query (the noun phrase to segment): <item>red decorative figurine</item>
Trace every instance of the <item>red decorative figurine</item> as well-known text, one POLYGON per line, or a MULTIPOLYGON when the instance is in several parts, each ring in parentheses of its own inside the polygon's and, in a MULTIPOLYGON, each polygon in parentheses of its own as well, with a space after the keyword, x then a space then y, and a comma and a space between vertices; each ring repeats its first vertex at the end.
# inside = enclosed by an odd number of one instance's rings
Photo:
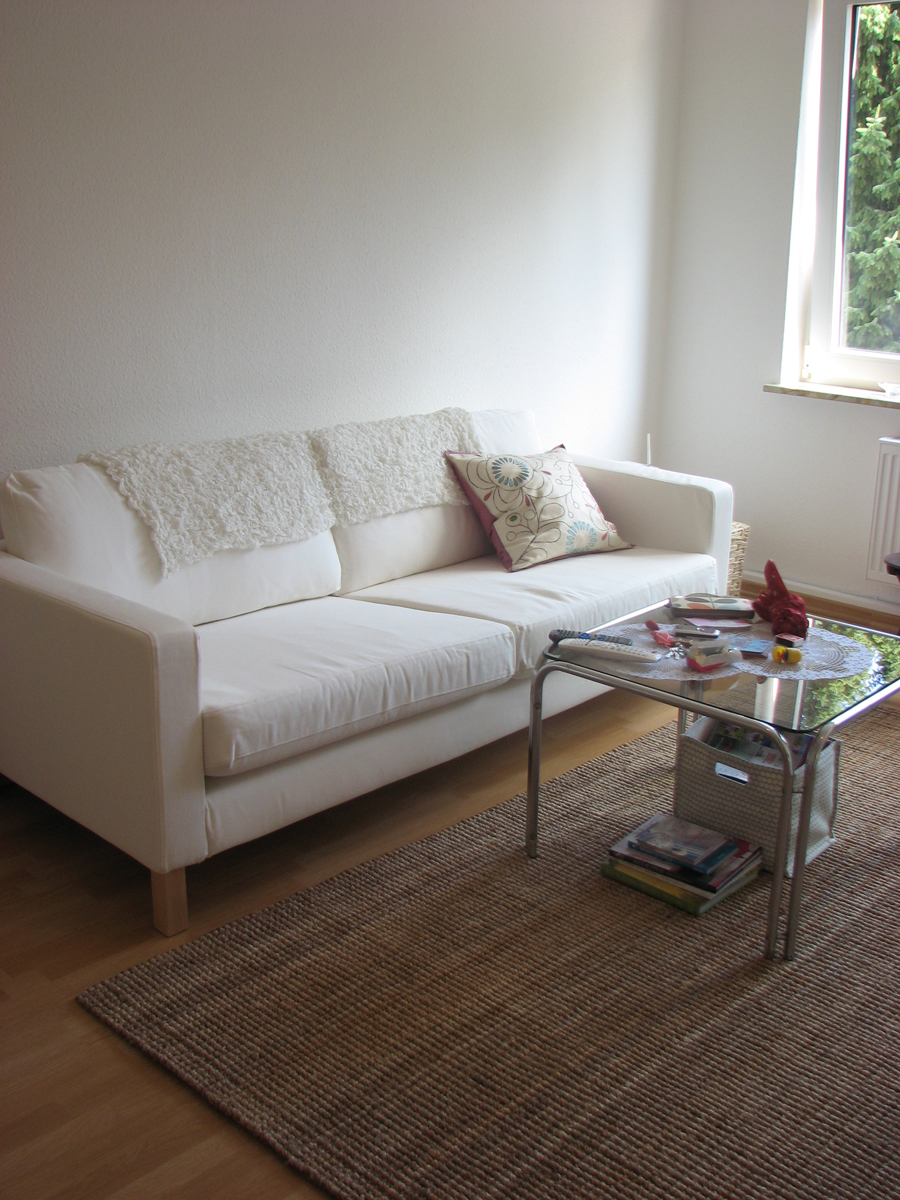
POLYGON ((774 562, 770 560, 766 564, 764 572, 767 586, 753 603, 753 608, 761 619, 771 622, 773 634, 793 634, 805 640, 808 628, 804 599, 797 594, 789 593, 774 562))

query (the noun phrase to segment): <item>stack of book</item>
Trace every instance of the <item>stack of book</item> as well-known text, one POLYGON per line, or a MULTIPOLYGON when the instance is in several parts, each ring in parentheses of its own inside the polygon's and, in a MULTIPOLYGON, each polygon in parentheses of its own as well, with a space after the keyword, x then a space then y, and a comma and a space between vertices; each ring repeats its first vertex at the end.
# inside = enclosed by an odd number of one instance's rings
POLYGON ((683 820, 671 814, 661 814, 651 818, 610 848, 610 856, 600 869, 603 875, 666 901, 694 915, 700 915, 753 879, 759 872, 762 860, 761 846, 734 839, 683 820))

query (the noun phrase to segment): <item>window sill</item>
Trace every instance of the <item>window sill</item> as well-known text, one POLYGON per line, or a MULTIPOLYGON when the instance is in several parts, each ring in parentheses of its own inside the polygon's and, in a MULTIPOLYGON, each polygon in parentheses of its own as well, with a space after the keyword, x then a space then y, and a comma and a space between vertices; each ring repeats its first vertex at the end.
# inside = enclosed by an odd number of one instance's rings
POLYGON ((794 385, 766 384, 762 387, 764 392, 788 395, 793 395, 880 407, 896 408, 900 407, 900 398, 891 398, 881 391, 843 387, 826 384, 818 385, 801 383, 794 385))

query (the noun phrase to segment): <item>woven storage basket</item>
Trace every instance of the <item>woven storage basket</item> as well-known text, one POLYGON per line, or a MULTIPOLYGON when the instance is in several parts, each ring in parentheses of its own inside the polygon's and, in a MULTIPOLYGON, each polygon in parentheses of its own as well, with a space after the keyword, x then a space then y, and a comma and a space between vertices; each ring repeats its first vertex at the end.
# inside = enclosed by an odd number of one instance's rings
POLYGON ((750 528, 748 524, 733 521, 731 528, 731 538, 727 582, 727 595, 739 596, 741 592, 744 559, 750 528))
MULTIPOLYGON (((709 718, 701 718, 680 738, 676 768, 674 811, 680 817, 734 838, 759 843, 763 850, 763 866, 773 869, 778 818, 782 792, 782 767, 757 764, 710 747, 704 740, 715 723, 709 718), (747 775, 747 783, 716 773, 717 762, 747 775)), ((840 743, 834 739, 822 750, 817 764, 806 861, 812 861, 835 840, 832 831, 837 802, 840 743)), ((795 771, 786 875, 792 875, 800 805, 806 766, 795 771)))

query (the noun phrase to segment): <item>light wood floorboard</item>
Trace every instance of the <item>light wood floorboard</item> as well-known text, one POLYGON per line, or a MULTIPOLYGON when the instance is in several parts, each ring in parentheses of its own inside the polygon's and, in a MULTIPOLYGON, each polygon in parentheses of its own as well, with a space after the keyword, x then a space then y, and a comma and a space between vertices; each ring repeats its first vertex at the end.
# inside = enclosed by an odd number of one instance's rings
MULTIPOLYGON (((0 785, 0 1193, 18 1200, 135 1200, 215 1197, 219 1200, 277 1200, 323 1196, 274 1154, 84 1012, 73 999, 83 988, 165 949, 314 884, 357 863, 427 835, 507 799, 525 788, 526 738, 524 732, 187 869, 191 924, 188 932, 166 941, 151 927, 149 873, 138 864, 13 784, 0 785)), ((542 773, 550 778, 672 719, 672 709, 613 693, 545 723, 542 773)))
MULTIPOLYGON (((148 871, 14 785, 0 786, 0 1195, 18 1200, 134 1200, 216 1197, 220 1200, 281 1200, 322 1196, 258 1142, 81 1010, 73 998, 85 987, 180 942, 310 886, 357 863, 448 826, 520 792, 525 785, 526 735, 522 732, 446 765, 386 788, 188 869, 191 928, 168 942, 151 928, 148 871)), ((611 694, 546 722, 543 749, 544 775, 550 778, 673 719, 672 709, 620 694, 611 694)), ((871 624, 894 630, 891 619, 864 613, 871 624)), ((859 613, 844 618, 867 623, 859 613)))

